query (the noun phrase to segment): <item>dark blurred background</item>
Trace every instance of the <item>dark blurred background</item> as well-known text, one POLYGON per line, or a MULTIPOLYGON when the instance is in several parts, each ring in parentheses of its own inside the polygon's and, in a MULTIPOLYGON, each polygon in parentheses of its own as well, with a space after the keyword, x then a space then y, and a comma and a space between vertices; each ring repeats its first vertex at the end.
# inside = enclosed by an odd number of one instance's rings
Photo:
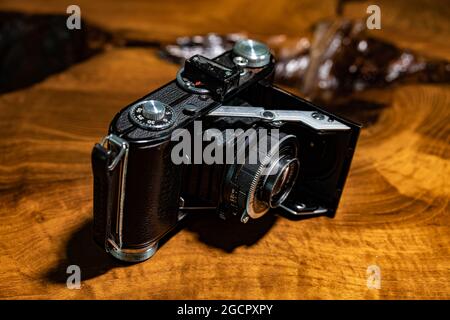
POLYGON ((366 93, 405 83, 446 83, 450 82, 449 47, 449 1, 356 1, 337 0, 313 1, 213 1, 170 1, 166 2, 133 0, 125 2, 107 1, 78 1, 82 21, 81 30, 70 30, 65 26, 70 14, 65 11, 69 4, 64 1, 29 1, 21 2, 5 0, 0 5, 0 93, 12 91, 37 83, 48 76, 114 47, 140 47, 157 49, 156 54, 162 59, 181 64, 185 58, 197 53, 212 57, 231 48, 236 40, 247 37, 255 38, 268 43, 277 57, 276 82, 317 103, 336 109, 345 104, 352 114, 359 105, 377 109, 385 103, 384 99, 373 99, 374 94, 366 93), (373 12, 367 12, 367 7, 377 4, 381 12, 380 29, 369 30, 365 24, 373 12), (430 40, 430 30, 434 36, 430 40))

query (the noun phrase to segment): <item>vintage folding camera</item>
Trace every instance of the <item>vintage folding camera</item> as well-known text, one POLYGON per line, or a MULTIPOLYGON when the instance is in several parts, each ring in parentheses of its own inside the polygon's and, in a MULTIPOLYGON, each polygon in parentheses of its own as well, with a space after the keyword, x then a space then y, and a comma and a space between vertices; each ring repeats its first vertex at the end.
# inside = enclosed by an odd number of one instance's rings
POLYGON ((123 261, 134 262, 146 260, 155 253, 159 241, 178 225, 188 214, 202 210, 210 210, 225 219, 238 219, 243 223, 256 219, 271 211, 296 216, 334 216, 338 205, 354 152, 360 129, 359 125, 334 115, 273 85, 274 58, 266 45, 252 40, 243 40, 236 43, 233 49, 211 60, 199 55, 191 57, 179 71, 176 79, 122 109, 113 119, 107 136, 93 148, 92 163, 94 178, 94 240, 114 257, 123 261), (208 143, 202 139, 198 144, 192 142, 199 137, 198 123, 201 123, 200 137, 211 128, 215 129, 215 153, 222 147, 227 150, 227 161, 212 162, 202 159, 208 143), (183 134, 193 134, 191 145, 181 153, 180 145, 183 134), (236 134, 227 136, 230 129, 236 134))

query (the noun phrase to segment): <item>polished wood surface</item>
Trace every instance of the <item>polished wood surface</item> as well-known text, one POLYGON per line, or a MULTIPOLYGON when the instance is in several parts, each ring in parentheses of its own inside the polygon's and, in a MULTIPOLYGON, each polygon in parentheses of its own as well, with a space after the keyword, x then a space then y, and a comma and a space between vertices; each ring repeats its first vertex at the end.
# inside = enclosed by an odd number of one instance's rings
MULTIPOLYGON (((220 298, 323 299, 450 298, 450 160, 450 89, 448 85, 410 85, 369 93, 388 102, 386 106, 370 111, 371 117, 362 132, 338 213, 334 219, 322 218, 292 221, 282 217, 268 216, 258 223, 243 227, 223 224, 215 217, 196 217, 164 244, 151 260, 137 265, 123 265, 108 257, 92 243, 90 231, 92 212, 91 148, 106 132, 110 120, 121 107, 174 78, 178 67, 158 59, 153 48, 113 48, 29 88, 0 95, 0 299, 106 299, 161 299, 220 298), (80 265, 83 280, 81 290, 69 290, 66 286, 66 267, 73 264, 80 265), (381 289, 367 288, 367 268, 375 264, 381 269, 381 289)), ((334 17, 335 1, 207 1, 147 2, 134 0, 125 2, 79 1, 83 17, 113 32, 119 32, 127 37, 154 41, 171 40, 176 36, 196 33, 242 31, 257 35, 279 34, 302 35, 308 33, 311 24, 320 19, 334 17)), ((382 29, 374 34, 422 53, 450 60, 448 8, 444 1, 384 1, 379 3, 382 10, 382 29)), ((2 0, 0 10, 64 13, 69 2, 43 0, 26 2, 2 0)), ((344 3, 344 16, 364 17, 368 2, 352 2, 344 3)), ((352 116, 364 122, 364 110, 355 109, 352 116)))

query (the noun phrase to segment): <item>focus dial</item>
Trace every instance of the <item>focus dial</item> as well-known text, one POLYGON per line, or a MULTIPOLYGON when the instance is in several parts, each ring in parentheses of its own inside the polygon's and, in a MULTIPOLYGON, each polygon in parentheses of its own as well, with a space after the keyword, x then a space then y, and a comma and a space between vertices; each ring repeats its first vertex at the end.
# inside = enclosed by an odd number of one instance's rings
POLYGON ((161 130, 165 129, 169 127, 173 124, 173 112, 172 108, 168 105, 159 101, 155 100, 145 100, 139 102, 132 106, 129 112, 130 117, 133 122, 143 128, 153 130, 161 130))

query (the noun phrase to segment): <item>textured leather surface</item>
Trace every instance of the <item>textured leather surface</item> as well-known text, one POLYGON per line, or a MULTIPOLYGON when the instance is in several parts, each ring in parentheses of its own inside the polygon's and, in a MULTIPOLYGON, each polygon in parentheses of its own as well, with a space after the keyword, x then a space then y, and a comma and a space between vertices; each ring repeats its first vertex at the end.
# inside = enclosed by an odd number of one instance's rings
POLYGON ((123 238, 124 246, 129 247, 142 247, 160 238, 167 232, 176 225, 178 220, 179 198, 179 191, 181 186, 180 177, 181 166, 175 166, 170 159, 169 142, 161 145, 152 147, 144 147, 133 144, 130 145, 127 176, 125 190, 125 197, 123 223, 123 238))
POLYGON ((92 151, 92 167, 94 179, 94 203, 93 210, 94 214, 93 227, 94 239, 99 245, 104 246, 106 230, 107 216, 108 207, 112 205, 110 201, 107 200, 111 198, 108 194, 112 191, 109 187, 111 183, 111 177, 108 173, 108 157, 102 146, 100 144, 96 144, 92 151))

